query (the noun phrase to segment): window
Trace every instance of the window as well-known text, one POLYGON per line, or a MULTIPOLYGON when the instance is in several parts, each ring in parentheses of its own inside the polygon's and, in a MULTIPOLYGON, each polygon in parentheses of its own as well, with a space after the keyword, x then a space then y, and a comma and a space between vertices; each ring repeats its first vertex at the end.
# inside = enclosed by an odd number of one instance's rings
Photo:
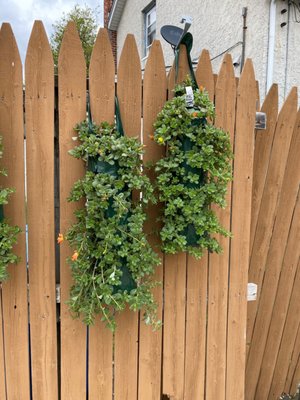
POLYGON ((156 36, 156 6, 151 3, 151 8, 147 7, 147 8, 144 12, 144 17, 145 25, 144 23, 145 28, 144 43, 144 57, 148 56, 149 49, 156 36))

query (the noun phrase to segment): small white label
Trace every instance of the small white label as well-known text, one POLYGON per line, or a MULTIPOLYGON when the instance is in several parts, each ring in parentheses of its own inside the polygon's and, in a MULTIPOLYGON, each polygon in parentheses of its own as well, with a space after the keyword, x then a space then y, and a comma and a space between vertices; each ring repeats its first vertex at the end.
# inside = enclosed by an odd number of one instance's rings
POLYGON ((193 107, 194 105, 194 97, 193 90, 191 86, 188 86, 185 88, 186 92, 186 98, 185 96, 186 103, 186 107, 193 107))
POLYGON ((257 284, 253 283, 248 283, 247 288, 247 300, 250 301, 255 301, 257 298, 257 284))

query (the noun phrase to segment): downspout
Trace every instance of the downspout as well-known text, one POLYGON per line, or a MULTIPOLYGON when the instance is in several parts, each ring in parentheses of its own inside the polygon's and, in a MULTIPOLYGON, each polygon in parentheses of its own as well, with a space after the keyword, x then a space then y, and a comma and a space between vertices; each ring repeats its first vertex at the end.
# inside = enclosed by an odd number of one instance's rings
POLYGON ((287 27, 286 46, 286 61, 285 72, 285 76, 284 95, 284 99, 286 98, 287 92, 287 88, 288 70, 289 52, 289 47, 290 29, 290 11, 291 5, 289 2, 288 7, 288 16, 287 27))
POLYGON ((269 19, 269 31, 268 52, 267 70, 266 83, 266 93, 268 92, 273 82, 274 57, 275 48, 275 44, 276 22, 276 0, 270 0, 269 19))

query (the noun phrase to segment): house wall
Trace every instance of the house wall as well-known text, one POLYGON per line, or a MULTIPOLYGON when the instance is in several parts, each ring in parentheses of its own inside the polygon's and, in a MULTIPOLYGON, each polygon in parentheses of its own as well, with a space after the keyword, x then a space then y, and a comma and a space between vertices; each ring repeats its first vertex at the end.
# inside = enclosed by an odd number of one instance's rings
MULTIPOLYGON (((182 16, 189 15, 194 19, 190 31, 195 39, 191 57, 197 59, 203 48, 209 49, 212 58, 221 53, 239 41, 242 41, 243 29, 242 7, 248 7, 246 39, 246 56, 253 60, 257 80, 259 81, 261 98, 265 98, 266 88, 269 34, 269 16, 270 0, 217 0, 213 1, 197 0, 156 0, 157 12, 157 38, 162 41, 166 65, 171 65, 173 61, 173 53, 171 48, 161 37, 159 31, 162 26, 168 24, 181 26, 180 21, 182 16)), ((281 102, 286 96, 292 85, 300 85, 300 65, 297 53, 300 43, 300 25, 293 21, 294 17, 293 7, 289 6, 291 11, 281 14, 281 10, 289 8, 287 2, 282 0, 277 0, 275 51, 273 81, 278 82, 281 102), (286 26, 281 27, 280 23, 289 21, 286 26)), ((143 17, 142 10, 149 4, 151 0, 127 0, 118 31, 118 58, 119 56, 127 33, 134 33, 139 51, 142 58, 143 29, 143 17)), ((241 54, 242 48, 240 44, 230 52, 234 60, 241 54)), ((222 55, 213 61, 214 72, 218 71, 222 59, 222 55)), ((239 75, 240 67, 235 67, 236 75, 239 75)), ((142 59, 142 67, 146 60, 142 59)))

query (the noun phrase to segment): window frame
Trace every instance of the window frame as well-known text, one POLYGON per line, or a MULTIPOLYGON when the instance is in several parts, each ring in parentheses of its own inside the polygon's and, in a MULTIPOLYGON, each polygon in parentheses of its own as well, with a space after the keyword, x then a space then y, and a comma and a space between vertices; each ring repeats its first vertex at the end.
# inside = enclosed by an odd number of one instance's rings
POLYGON ((149 36, 154 33, 155 37, 156 35, 156 21, 157 23, 156 14, 156 1, 153 1, 142 11, 143 15, 143 33, 144 31, 143 38, 143 58, 147 58, 148 56, 149 50, 151 46, 152 42, 149 45, 149 36), (154 11, 155 13, 155 18, 152 24, 148 24, 148 18, 154 11), (155 29, 150 31, 150 34, 148 31, 149 28, 155 24, 155 29))

